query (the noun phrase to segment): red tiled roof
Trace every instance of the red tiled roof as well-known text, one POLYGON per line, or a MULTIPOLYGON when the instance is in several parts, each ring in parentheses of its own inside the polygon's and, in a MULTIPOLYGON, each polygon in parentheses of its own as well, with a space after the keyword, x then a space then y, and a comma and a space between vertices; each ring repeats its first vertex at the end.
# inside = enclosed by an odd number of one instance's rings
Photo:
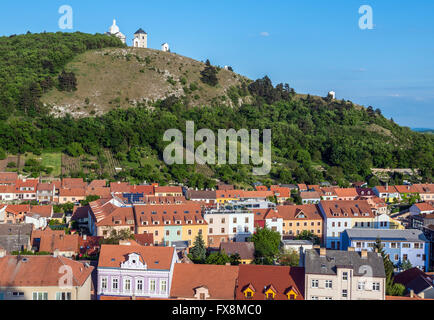
POLYGON ((118 207, 120 208, 115 208, 110 214, 103 219, 102 220, 98 220, 97 225, 98 226, 131 226, 135 225, 135 222, 133 208, 129 207, 118 207))
POLYGON ((185 225, 190 220, 192 225, 202 224, 206 226, 206 222, 202 216, 202 209, 200 204, 196 202, 190 202, 185 204, 171 205, 138 205, 134 207, 135 215, 138 226, 143 226, 145 221, 149 227, 158 221, 159 225, 165 225, 166 222, 176 226, 176 222, 179 221, 181 225, 185 225))
POLYGON ((73 275, 72 280, 73 286, 82 286, 92 273, 93 267, 87 266, 80 262, 65 258, 60 256, 56 257, 50 256, 7 256, 0 259, 0 287, 40 287, 51 286, 58 287, 64 274, 59 272, 64 265, 71 267, 73 275))
POLYGON ((18 174, 15 172, 1 172, 0 175, 0 181, 14 181, 18 180, 18 174))
POLYGON ((280 216, 285 220, 323 220, 322 216, 318 207, 314 204, 304 204, 306 205, 281 206, 277 206, 277 210, 280 216), (300 214, 304 214, 305 218, 300 218, 300 214))
POLYGON ((84 197, 86 196, 86 192, 84 188, 74 188, 70 189, 60 189, 59 192, 59 197, 84 197))
POLYGON ((155 194, 160 193, 182 193, 182 188, 178 186, 158 186, 160 187, 155 187, 155 194))
POLYGON ((187 264, 180 263, 175 264, 170 294, 170 297, 185 298, 191 299, 194 298, 196 288, 207 287, 210 296, 209 299, 228 300, 234 300, 234 294, 238 272, 238 266, 214 265, 187 264))
POLYGON ((130 187, 131 187, 128 182, 111 182, 110 184, 110 188, 111 192, 118 193, 129 193, 130 191, 130 187))
POLYGON ((334 200, 330 201, 324 201, 320 204, 324 210, 327 217, 336 217, 332 214, 337 214, 338 217, 346 217, 344 216, 353 217, 374 217, 371 207, 367 201, 355 200, 334 200), (369 214, 366 216, 361 214, 369 214))
POLYGON ((139 254, 146 264, 148 269, 166 270, 170 269, 175 248, 171 247, 138 246, 130 245, 102 245, 100 253, 98 267, 103 267, 120 268, 121 263, 125 262, 126 255, 133 253, 139 254))
POLYGON ((255 293, 251 300, 266 300, 265 289, 272 287, 276 292, 275 300, 288 300, 288 296, 286 295, 291 288, 298 294, 296 300, 304 300, 304 268, 298 267, 274 266, 250 265, 239 265, 238 283, 236 290, 236 300, 248 300, 245 296, 243 292, 249 285, 253 286, 256 292, 255 293))
POLYGON ((351 197, 355 198, 359 195, 358 194, 355 188, 335 188, 335 192, 338 197, 344 197, 346 198, 351 197))
POLYGON ((130 186, 130 193, 142 193, 145 195, 154 195, 154 186, 150 185, 137 185, 139 186, 134 185, 132 186, 130 186))

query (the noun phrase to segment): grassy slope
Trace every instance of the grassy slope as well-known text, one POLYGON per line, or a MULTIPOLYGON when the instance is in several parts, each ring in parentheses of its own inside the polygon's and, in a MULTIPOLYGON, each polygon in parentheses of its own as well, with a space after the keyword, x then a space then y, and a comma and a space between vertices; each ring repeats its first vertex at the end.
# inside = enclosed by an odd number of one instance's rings
POLYGON ((201 62, 178 55, 150 49, 127 48, 123 49, 116 48, 89 51, 77 57, 65 68, 75 72, 78 82, 77 91, 72 93, 63 92, 53 89, 42 98, 42 102, 53 107, 55 115, 62 116, 67 111, 75 116, 98 115, 117 107, 127 108, 142 102, 159 100, 171 95, 180 96, 187 96, 192 106, 205 104, 210 105, 214 101, 228 104, 232 103, 226 95, 226 90, 233 86, 237 86, 248 79, 222 68, 218 73, 219 83, 218 87, 211 87, 202 83, 200 79, 200 71, 206 66, 201 62), (196 83, 198 89, 185 94, 184 87, 190 88, 191 83, 196 83), (180 83, 182 78, 188 81, 184 84, 180 83))

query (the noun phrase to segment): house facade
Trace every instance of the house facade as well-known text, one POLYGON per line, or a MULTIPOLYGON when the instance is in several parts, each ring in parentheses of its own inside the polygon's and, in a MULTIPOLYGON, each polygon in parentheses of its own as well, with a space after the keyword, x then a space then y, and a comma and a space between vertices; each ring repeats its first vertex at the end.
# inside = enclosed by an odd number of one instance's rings
POLYGON ((362 251, 364 252, 346 251, 328 250, 324 248, 316 248, 318 249, 307 250, 305 254, 305 295, 307 300, 385 300, 385 285, 386 279, 383 261, 380 255, 374 252, 362 251))
POLYGON ((413 266, 425 271, 429 271, 429 242, 422 231, 413 229, 397 230, 363 229, 354 228, 345 231, 342 237, 343 246, 343 250, 352 247, 357 251, 367 250, 372 251, 375 243, 377 239, 380 239, 383 246, 383 250, 389 257, 392 263, 399 269, 399 265, 405 261, 409 261, 413 266))
POLYGON ((99 300, 104 297, 122 297, 155 298, 166 299, 169 297, 175 263, 179 262, 175 249, 171 247, 156 247, 132 245, 124 244, 126 245, 102 245, 101 248, 97 272, 98 276, 97 287, 97 296, 99 300))

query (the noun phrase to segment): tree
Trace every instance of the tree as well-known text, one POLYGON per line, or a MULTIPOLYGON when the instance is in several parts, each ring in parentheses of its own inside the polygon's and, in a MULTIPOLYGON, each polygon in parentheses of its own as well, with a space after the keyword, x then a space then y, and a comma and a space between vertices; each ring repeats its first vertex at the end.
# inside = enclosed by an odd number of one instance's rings
POLYGON ((206 250, 205 243, 204 241, 201 233, 199 233, 196 237, 193 246, 190 251, 191 257, 192 260, 196 263, 202 264, 206 262, 206 250))
POLYGON ((412 268, 413 268, 413 267, 410 261, 409 260, 405 260, 399 264, 400 269, 402 269, 404 271, 408 270, 412 268))
POLYGON ((274 263, 274 261, 278 254, 281 240, 281 237, 279 233, 268 228, 267 227, 263 228, 258 227, 255 233, 252 237, 252 242, 254 242, 255 248, 255 264, 261 264, 270 265, 274 263))
POLYGON ((216 86, 218 83, 217 73, 217 69, 211 65, 210 61, 208 60, 207 59, 205 68, 201 71, 201 80, 202 82, 211 86, 216 86))
POLYGON ((241 262, 241 258, 239 254, 237 253, 230 255, 230 261, 231 265, 239 265, 241 262))
POLYGON ((89 205, 89 203, 97 200, 100 199, 100 196, 94 195, 88 195, 90 196, 86 196, 86 199, 81 201, 80 202, 81 206, 85 206, 89 205))
POLYGON ((216 253, 211 253, 206 259, 206 264, 221 265, 226 265, 228 262, 229 264, 231 260, 229 256, 223 252, 214 252, 216 253))
POLYGON ((291 249, 293 250, 284 251, 279 257, 279 264, 283 266, 299 266, 299 261, 300 257, 296 250, 291 249))
POLYGON ((72 72, 66 72, 64 69, 61 74, 58 76, 59 88, 60 91, 66 91, 70 92, 78 90, 77 89, 77 80, 75 74, 72 72))
POLYGON ((306 230, 303 230, 300 234, 295 237, 296 240, 307 240, 312 241, 314 245, 319 245, 320 243, 320 238, 316 235, 310 231, 306 230))
POLYGON ((402 285, 394 282, 394 266, 389 257, 384 251, 384 248, 381 242, 381 238, 377 238, 373 248, 376 252, 380 253, 381 257, 382 257, 386 276, 386 295, 397 296, 403 296, 405 292, 405 287, 402 285))

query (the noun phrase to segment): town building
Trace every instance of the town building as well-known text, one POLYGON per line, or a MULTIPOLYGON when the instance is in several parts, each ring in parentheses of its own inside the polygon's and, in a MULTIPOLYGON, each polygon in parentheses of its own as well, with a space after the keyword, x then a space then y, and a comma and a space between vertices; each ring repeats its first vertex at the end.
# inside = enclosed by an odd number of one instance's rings
POLYGON ((284 239, 292 239, 297 236, 304 231, 310 232, 318 237, 322 243, 324 235, 324 220, 317 205, 313 204, 303 204, 305 205, 289 206, 278 206, 277 209, 279 215, 283 220, 283 226, 282 235, 284 239))
POLYGON ((99 300, 105 297, 124 297, 168 298, 170 293, 172 279, 175 263, 178 263, 178 259, 175 249, 171 247, 161 247, 132 245, 127 243, 122 245, 102 245, 97 270, 98 277, 97 290, 97 296, 99 300))
POLYGON ((33 255, 29 256, 16 256, 6 255, 0 251, 0 300, 90 300, 92 285, 91 274, 94 268, 86 264, 60 256, 33 255), (71 277, 65 277, 65 272, 72 272, 71 277))
POLYGON ((328 250, 323 247, 305 251, 304 268, 305 266, 305 296, 307 300, 385 300, 386 283, 386 279, 383 261, 381 256, 377 253, 364 251, 360 252, 348 251, 328 250))
POLYGON ((244 242, 249 240, 253 234, 254 230, 254 215, 251 211, 245 210, 225 208, 226 209, 211 210, 204 212, 204 218, 208 225, 208 246, 215 248, 219 248, 221 242, 244 242))
POLYGON ((134 207, 135 220, 137 225, 136 232, 138 234, 149 233, 153 234, 154 245, 172 246, 176 242, 182 241, 187 242, 189 248, 192 246, 197 236, 201 234, 207 246, 208 241, 208 227, 207 223, 202 215, 202 209, 199 203, 191 202, 184 204, 160 205, 138 205, 134 207))
POLYGON ((412 266, 428 271, 429 265, 429 242, 422 231, 413 229, 397 230, 365 229, 354 228, 346 230, 343 234, 342 239, 342 249, 345 250, 349 247, 353 247, 356 251, 367 250, 372 251, 377 240, 380 239, 384 251, 389 257, 392 263, 400 270, 400 264, 406 261, 410 262, 412 266))

